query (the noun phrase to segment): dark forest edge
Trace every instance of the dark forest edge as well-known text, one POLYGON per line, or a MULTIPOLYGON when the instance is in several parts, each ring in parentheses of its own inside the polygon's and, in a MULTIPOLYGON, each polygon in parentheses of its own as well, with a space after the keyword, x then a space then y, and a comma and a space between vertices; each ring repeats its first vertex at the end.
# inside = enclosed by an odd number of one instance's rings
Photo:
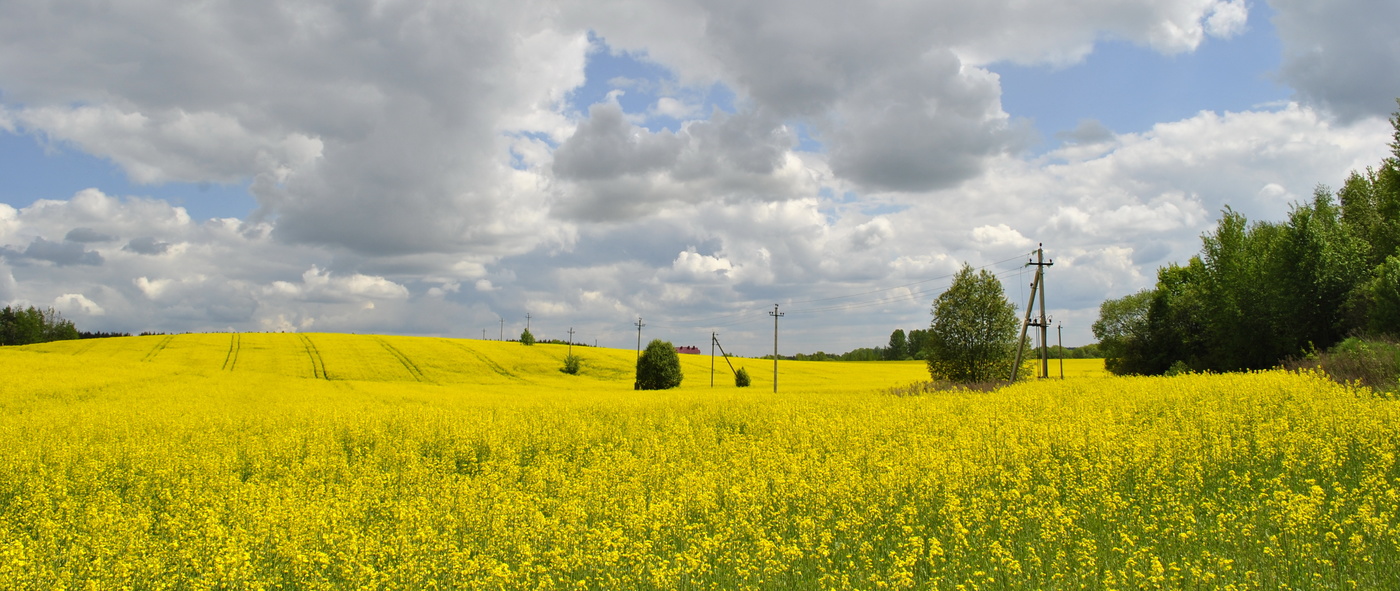
MULTIPOLYGON (((14 306, 7 306, 0 310, 0 346, 15 346, 65 340, 122 337, 132 336, 123 332, 99 332, 79 331, 72 321, 65 319, 61 313, 52 308, 42 310, 32 306, 25 308, 14 306)), ((157 333, 142 333, 143 337, 157 333)))
POLYGON ((1329 366, 1380 364, 1391 358, 1391 382, 1400 359, 1392 353, 1400 327, 1400 115, 1398 111, 1389 119, 1393 129, 1392 154, 1375 167, 1352 172, 1337 192, 1319 184, 1310 203, 1295 204, 1284 222, 1253 222, 1226 206, 1214 231, 1202 235, 1202 250, 1184 265, 1172 264, 1159 269, 1155 287, 1103 303, 1093 329, 1106 359, 1106 369, 1116 374, 1157 375, 1182 372, 1259 370, 1277 367, 1329 366))

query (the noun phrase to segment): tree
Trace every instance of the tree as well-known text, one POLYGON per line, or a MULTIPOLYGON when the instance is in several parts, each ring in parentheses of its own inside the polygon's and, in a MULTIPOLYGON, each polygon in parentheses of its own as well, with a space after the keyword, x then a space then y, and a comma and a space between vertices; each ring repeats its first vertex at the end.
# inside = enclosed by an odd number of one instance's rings
POLYGON ((741 367, 735 373, 735 379, 736 387, 749 387, 751 384, 751 378, 746 369, 741 367))
POLYGON ((78 339, 80 335, 72 322, 63 318, 61 314, 52 308, 42 311, 32 306, 25 309, 7 306, 0 311, 0 345, 22 345, 53 341, 78 339))
POLYGON ((532 346, 536 341, 533 335, 528 328, 521 333, 520 341, 523 345, 528 346, 532 346))
POLYGON ((1149 312, 1153 298, 1153 290, 1143 290, 1119 299, 1107 300, 1101 304, 1099 319, 1093 323, 1092 330, 1099 343, 1105 359, 1105 366, 1108 371, 1120 375, 1152 373, 1152 369, 1147 364, 1147 355, 1149 332, 1149 312))
POLYGON ((907 353, 910 358, 923 360, 927 358, 926 350, 928 341, 928 331, 924 329, 914 329, 907 332, 907 353))
POLYGON ((644 390, 656 390, 674 388, 681 384, 683 377, 678 356, 673 345, 669 342, 657 339, 650 342, 637 361, 635 389, 644 390))
POLYGON ((985 270, 975 272, 966 262, 954 278, 951 287, 935 300, 932 311, 933 318, 928 335, 928 368, 933 379, 973 383, 991 381, 1009 376, 1014 361, 1018 326, 1014 305, 1006 299, 1001 283, 994 275, 985 270))
POLYGON ((890 360, 902 360, 906 358, 908 350, 906 335, 904 329, 896 329, 891 333, 888 346, 885 355, 885 359, 890 360))
POLYGON ((564 365, 561 371, 566 374, 575 375, 580 374, 582 358, 577 355, 567 354, 564 360, 564 365))
POLYGON ((1369 330, 1374 333, 1400 336, 1400 257, 1390 256, 1374 272, 1374 277, 1364 288, 1365 297, 1369 300, 1369 330))

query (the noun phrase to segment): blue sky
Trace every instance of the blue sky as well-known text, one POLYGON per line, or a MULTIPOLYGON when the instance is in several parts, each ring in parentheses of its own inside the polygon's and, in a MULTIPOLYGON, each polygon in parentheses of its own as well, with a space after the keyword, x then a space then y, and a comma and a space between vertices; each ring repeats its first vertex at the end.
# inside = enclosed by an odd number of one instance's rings
POLYGON ((1390 32, 1363 23, 1393 22, 1400 8, 1342 1, 1323 9, 1298 1, 1154 0, 1125 9, 1111 2, 1085 2, 1073 9, 1006 2, 849 5, 767 3, 726 7, 686 0, 579 7, 545 1, 481 3, 474 12, 449 1, 374 12, 326 1, 305 13, 274 3, 261 12, 235 3, 213 3, 191 14, 145 0, 90 14, 37 1, 0 9, 0 303, 56 307, 93 330, 316 330, 472 336, 532 314, 538 335, 575 326, 582 338, 622 347, 636 338, 629 324, 642 314, 661 336, 687 343, 722 325, 742 354, 770 342, 772 303, 791 305, 789 351, 840 351, 882 344, 891 330, 924 327, 932 298, 962 262, 996 269, 1013 295, 1026 289, 1016 262, 1041 242, 1055 259, 1051 304, 1070 344, 1086 343, 1099 302, 1149 286, 1158 265, 1190 256, 1225 204, 1258 218, 1279 218, 1318 183, 1338 185, 1348 171, 1383 157, 1400 82, 1366 74, 1400 67, 1390 32), (848 306, 814 308, 806 302, 831 298, 848 306))
POLYGON ((1043 139, 1040 149, 1054 148, 1060 142, 1056 135, 1074 130, 1082 120, 1096 120, 1116 133, 1141 133, 1158 123, 1186 119, 1201 111, 1244 111, 1287 102, 1294 92, 1274 79, 1282 61, 1281 47, 1266 6, 1255 5, 1244 33, 1230 39, 1207 39, 1194 52, 1166 55, 1127 41, 1109 40, 1097 43, 1093 52, 1080 63, 1064 67, 999 64, 991 67, 1001 78, 1003 108, 1013 116, 1031 118, 1043 139))

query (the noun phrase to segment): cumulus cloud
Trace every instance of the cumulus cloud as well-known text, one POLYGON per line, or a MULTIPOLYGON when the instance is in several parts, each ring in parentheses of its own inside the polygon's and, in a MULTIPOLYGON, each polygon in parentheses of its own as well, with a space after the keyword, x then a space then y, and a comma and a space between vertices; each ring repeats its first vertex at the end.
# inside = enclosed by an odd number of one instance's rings
POLYGON ((61 312, 71 315, 98 316, 105 315, 105 310, 100 306, 82 294, 70 293, 59 295, 53 302, 53 307, 61 312))
POLYGON ((22 262, 27 260, 44 261, 60 266, 82 265, 95 266, 102 265, 104 261, 103 257, 97 252, 87 250, 82 244, 73 242, 52 242, 37 236, 23 251, 18 251, 5 246, 0 252, 13 262, 22 262))
POLYGON ((1392 74, 1400 71, 1400 47, 1393 24, 1400 21, 1400 3, 1357 0, 1321 3, 1304 0, 1274 0, 1269 3, 1277 12, 1274 23, 1284 47, 1280 78, 1296 90, 1303 100, 1328 110, 1346 121, 1386 115, 1396 110, 1395 98, 1400 97, 1400 78, 1392 74))
POLYGON ((1033 241, 1024 236, 1018 231, 1004 224, 979 226, 971 231, 973 240, 989 248, 1007 247, 1020 248, 1027 248, 1034 245, 1033 241))
POLYGON ((313 266, 302 274, 301 282, 275 281, 263 291, 269 295, 307 301, 330 302, 362 301, 368 299, 404 299, 410 294, 405 287, 382 277, 365 275, 356 273, 348 276, 334 276, 329 272, 313 266))
POLYGON ((101 233, 91 228, 74 228, 65 235, 64 241, 83 243, 93 243, 110 242, 118 239, 116 237, 101 233))
POLYGON ((135 182, 146 184, 174 181, 193 181, 234 182, 259 174, 267 174, 281 182, 293 171, 321 157, 322 144, 319 140, 299 133, 286 134, 279 138, 277 133, 259 134, 247 128, 231 115, 222 113, 189 113, 179 109, 168 109, 153 113, 126 112, 109 105, 99 106, 25 108, 11 115, 20 128, 39 132, 49 139, 69 143, 88 153, 105 156, 120 165, 135 182))
POLYGON ((630 219, 653 213, 658 206, 668 203, 695 203, 701 201, 769 200, 795 198, 817 190, 810 171, 790 150, 796 140, 784 125, 753 113, 733 114, 717 113, 711 120, 687 122, 678 133, 667 130, 653 132, 628 122, 617 103, 601 103, 590 108, 590 115, 555 153, 553 172, 564 183, 560 186, 565 195, 556 213, 568 219, 611 221, 630 219))
POLYGON ((170 244, 157 240, 156 238, 147 236, 131 239, 123 249, 134 253, 151 256, 164 254, 170 249, 170 244))
POLYGON ((154 3, 64 7, 41 2, 0 7, 0 76, 6 92, 3 114, 7 127, 66 144, 117 163, 134 182, 250 182, 263 220, 278 220, 274 231, 284 241, 345 247, 369 255, 417 252, 513 252, 567 240, 567 229, 548 230, 549 219, 534 214, 548 209, 548 198, 539 175, 511 169, 509 131, 559 136, 570 127, 560 107, 568 91, 581 83, 587 44, 586 29, 559 30, 548 17, 553 8, 543 3, 435 3, 382 7, 325 2, 298 5, 215 3, 194 11, 173 11, 154 3))

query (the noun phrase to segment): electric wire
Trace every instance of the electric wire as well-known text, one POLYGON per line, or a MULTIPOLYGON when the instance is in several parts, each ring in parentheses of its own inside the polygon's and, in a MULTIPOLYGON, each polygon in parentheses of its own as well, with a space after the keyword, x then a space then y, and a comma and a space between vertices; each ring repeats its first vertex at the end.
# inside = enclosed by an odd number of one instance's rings
MULTIPOLYGON (((893 296, 865 302, 852 302, 807 308, 789 308, 783 312, 800 315, 855 310, 879 306, 900 304, 925 298, 947 288, 942 285, 934 285, 893 296)), ((696 328, 701 327, 720 328, 744 324, 768 316, 766 310, 746 310, 724 315, 695 319, 684 319, 653 323, 654 328, 696 328)), ((955 272, 895 286, 862 292, 828 297, 789 301, 787 305, 792 305, 832 302, 839 300, 865 297, 950 279, 956 276, 955 272)), ((974 270, 984 270, 1029 256, 1034 250, 979 266, 974 270)), ((996 270, 993 274, 1000 278, 1024 271, 1025 264, 1011 269, 996 270)))

